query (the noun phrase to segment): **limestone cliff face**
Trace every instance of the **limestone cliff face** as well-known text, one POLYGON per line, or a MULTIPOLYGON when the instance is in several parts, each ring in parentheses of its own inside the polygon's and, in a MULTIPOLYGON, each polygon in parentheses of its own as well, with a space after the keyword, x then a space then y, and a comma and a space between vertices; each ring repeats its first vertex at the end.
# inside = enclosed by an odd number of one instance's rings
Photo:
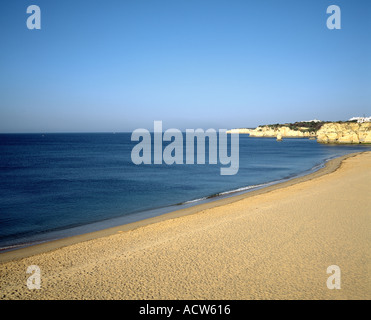
POLYGON ((317 142, 322 143, 356 144, 363 143, 371 143, 371 122, 357 123, 353 122, 337 123, 339 122, 324 123, 318 131, 308 130, 309 129, 304 127, 294 131, 287 126, 260 126, 255 129, 233 129, 226 132, 231 133, 248 134, 252 137, 274 137, 279 139, 286 138, 293 138, 297 137, 304 138, 309 138, 313 139, 317 136, 317 142))
POLYGON ((317 142, 322 143, 356 143, 354 144, 363 143, 371 143, 371 122, 366 122, 364 123, 327 123, 322 126, 317 132, 317 142))
POLYGON ((226 132, 231 133, 248 134, 252 137, 278 137, 282 138, 293 137, 291 138, 298 137, 308 137, 315 136, 315 131, 311 132, 306 130, 304 127, 302 131, 300 130, 293 130, 286 126, 282 126, 277 128, 275 128, 268 126, 260 126, 255 129, 233 129, 226 132))

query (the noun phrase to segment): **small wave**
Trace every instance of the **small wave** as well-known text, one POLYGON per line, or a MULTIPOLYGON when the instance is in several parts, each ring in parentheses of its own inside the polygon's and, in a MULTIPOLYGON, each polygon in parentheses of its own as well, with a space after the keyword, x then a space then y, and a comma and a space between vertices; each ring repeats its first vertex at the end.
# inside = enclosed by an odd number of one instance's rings
POLYGON ((265 183, 255 185, 251 185, 223 192, 218 193, 207 198, 212 198, 214 197, 227 195, 235 193, 247 191, 253 189, 255 189, 265 187, 281 182, 282 182, 286 179, 280 179, 282 180, 273 181, 265 183))
POLYGON ((196 199, 183 202, 180 204, 188 204, 204 200, 205 200, 209 197, 201 197, 203 198, 198 198, 196 199))
POLYGON ((27 242, 17 243, 17 244, 0 247, 0 252, 3 252, 12 250, 26 247, 39 244, 50 241, 57 240, 53 238, 49 238, 51 239, 44 240, 27 242))
POLYGON ((195 203, 200 201, 212 199, 218 197, 225 196, 236 193, 247 191, 253 189, 270 186, 271 185, 285 180, 283 179, 284 180, 279 180, 271 182, 264 183, 255 185, 251 185, 230 190, 218 193, 213 194, 208 196, 187 201, 179 203, 178 205, 183 205, 195 203))
POLYGON ((0 248, 0 252, 3 251, 9 250, 25 246, 30 245, 31 245, 31 243, 27 244, 27 243, 23 244, 20 244, 12 245, 1 247, 0 248))
POLYGON ((273 182, 268 182, 270 183, 265 183, 256 185, 252 185, 239 188, 223 192, 217 194, 216 196, 218 196, 227 195, 232 193, 241 192, 256 188, 268 186, 271 184, 273 184, 273 182))

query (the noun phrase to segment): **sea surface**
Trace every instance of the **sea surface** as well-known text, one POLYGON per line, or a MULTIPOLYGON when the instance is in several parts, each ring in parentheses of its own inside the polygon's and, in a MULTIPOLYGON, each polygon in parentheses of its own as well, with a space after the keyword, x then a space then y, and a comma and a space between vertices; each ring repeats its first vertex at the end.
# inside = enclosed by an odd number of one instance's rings
POLYGON ((240 135, 239 142, 240 154, 238 174, 231 176, 220 175, 221 164, 208 164, 208 155, 206 155, 206 164, 136 165, 131 162, 131 150, 138 142, 131 142, 131 133, 93 133, 45 134, 0 134, 0 250, 4 251, 16 248, 132 222, 203 202, 259 188, 317 170, 328 160, 348 153, 371 150, 371 146, 359 145, 324 145, 308 139, 285 139, 280 142, 273 138, 253 138, 246 135, 240 135))

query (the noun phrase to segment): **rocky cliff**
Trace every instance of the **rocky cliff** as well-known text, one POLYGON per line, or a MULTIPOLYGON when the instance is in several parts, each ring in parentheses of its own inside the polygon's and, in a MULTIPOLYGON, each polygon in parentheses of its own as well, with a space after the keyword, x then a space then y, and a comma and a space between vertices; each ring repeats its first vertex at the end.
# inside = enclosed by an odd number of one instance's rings
POLYGON ((285 125, 270 125, 260 126, 255 129, 233 129, 226 132, 231 133, 248 134, 252 137, 274 137, 280 140, 283 138, 312 138, 316 137, 318 143, 335 143, 348 144, 371 143, 371 122, 358 123, 354 122, 329 122, 321 125, 321 127, 317 130, 306 127, 296 127, 293 129, 285 125))
POLYGON ((371 122, 357 123, 348 122, 344 123, 338 123, 327 123, 323 125, 317 132, 317 142, 322 143, 351 143, 355 144, 362 143, 371 143, 371 122))
POLYGON ((272 126, 260 126, 255 129, 232 129, 226 133, 233 133, 248 134, 252 137, 273 137, 286 138, 290 137, 295 138, 301 137, 299 138, 315 136, 315 131, 311 131, 306 128, 302 128, 298 130, 291 129, 287 126, 274 127, 272 126))

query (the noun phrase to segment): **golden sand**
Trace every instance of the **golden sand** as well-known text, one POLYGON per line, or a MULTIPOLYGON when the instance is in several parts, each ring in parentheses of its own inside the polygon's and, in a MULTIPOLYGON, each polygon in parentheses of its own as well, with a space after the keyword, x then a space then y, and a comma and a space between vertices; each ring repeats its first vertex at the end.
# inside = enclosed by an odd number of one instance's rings
POLYGON ((344 159, 337 159, 329 163, 326 168, 308 176, 252 193, 216 201, 134 224, 10 252, 0 254, 0 299, 371 299, 371 293, 371 152, 366 152, 344 159), (38 265, 41 270, 41 289, 28 290, 26 283, 28 276, 26 270, 29 265, 38 265), (338 265, 341 271, 341 289, 327 289, 326 282, 329 276, 326 272, 329 265, 338 265))

